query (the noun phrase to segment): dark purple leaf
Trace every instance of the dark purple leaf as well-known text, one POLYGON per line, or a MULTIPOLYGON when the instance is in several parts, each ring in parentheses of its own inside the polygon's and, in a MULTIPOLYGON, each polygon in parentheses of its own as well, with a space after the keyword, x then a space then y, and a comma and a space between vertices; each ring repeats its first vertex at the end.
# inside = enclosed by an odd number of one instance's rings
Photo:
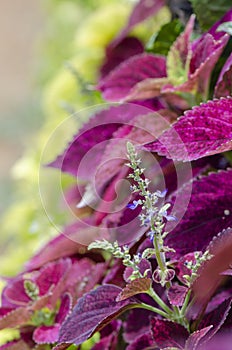
POLYGON ((142 54, 134 56, 121 64, 114 70, 104 79, 99 83, 98 87, 102 92, 105 99, 111 101, 118 101, 126 98, 130 93, 133 87, 138 83, 148 78, 161 78, 166 76, 166 62, 165 57, 157 55, 149 54, 142 54))
POLYGON ((55 318, 55 323, 60 324, 62 324, 70 313, 72 308, 72 298, 70 294, 66 293, 61 298, 60 307, 58 312, 55 318))
POLYGON ((208 326, 210 327, 203 328, 192 333, 187 340, 185 345, 185 349, 188 350, 197 350, 198 348, 199 342, 203 340, 202 339, 204 340, 205 335, 209 332, 212 327, 213 326, 208 326))
POLYGON ((206 327, 213 326, 212 329, 207 332, 207 335, 204 341, 207 339, 207 341, 215 335, 220 329, 224 323, 227 317, 231 307, 231 299, 225 301, 216 309, 209 313, 205 315, 199 325, 199 329, 202 329, 206 327))
POLYGON ((155 317, 154 316, 151 320, 151 329, 153 338, 157 346, 161 348, 170 347, 184 348, 184 346, 185 342, 189 335, 188 331, 184 327, 179 324, 166 320, 162 320, 155 317))
MULTIPOLYGON (((176 250, 175 256, 179 257, 190 252, 201 251, 205 249, 214 236, 227 227, 232 225, 232 203, 231 199, 232 195, 232 186, 230 185, 232 180, 232 170, 228 169, 227 171, 220 171, 203 177, 198 180, 196 179, 192 182, 188 182, 183 187, 176 191, 170 199, 172 206, 174 205, 172 214, 173 214, 178 218, 184 216, 179 223, 168 235, 165 243, 176 250), (177 205, 175 209, 175 202, 177 197, 182 199, 183 202, 188 193, 191 193, 190 201, 185 213, 183 216, 183 210, 182 203, 177 205)), ((171 230, 172 223, 168 223, 166 229, 171 230)))
POLYGON ((185 112, 184 116, 180 117, 177 122, 172 125, 170 129, 166 131, 160 136, 158 140, 145 146, 147 150, 156 152, 160 155, 176 160, 188 161, 230 150, 232 149, 232 98, 228 97, 223 99, 210 101, 185 112))
POLYGON ((148 332, 146 333, 141 335, 136 338, 126 349, 127 350, 147 350, 152 349, 150 350, 157 348, 155 345, 154 341, 150 332, 148 332), (154 348, 152 347, 153 345, 154 347, 154 348))
POLYGON ((87 339, 92 336, 95 331, 98 331, 118 315, 124 311, 132 307, 137 303, 134 300, 130 299, 120 302, 116 302, 116 298, 122 289, 112 285, 105 285, 99 287, 82 297, 74 308, 72 313, 62 325, 60 333, 59 343, 73 343, 77 345, 80 344, 87 339))
POLYGON ((171 305, 178 306, 182 306, 186 295, 188 291, 188 288, 184 286, 178 285, 177 284, 171 286, 168 291, 168 299, 171 305))
POLYGON ((131 14, 127 24, 123 29, 117 36, 113 41, 110 46, 114 46, 116 45, 123 39, 134 26, 140 23, 156 13, 165 5, 165 1, 163 0, 139 0, 139 1, 135 6, 131 14))
POLYGON ((214 96, 218 98, 232 95, 232 52, 231 54, 228 58, 221 71, 216 85, 215 88, 214 96))
POLYGON ((140 110, 137 106, 130 104, 126 104, 113 107, 111 107, 105 110, 102 110, 90 119, 74 137, 62 155, 59 155, 49 166, 60 169, 64 172, 66 172, 76 177, 78 177, 84 180, 91 180, 94 174, 94 170, 98 167, 103 152, 106 146, 107 141, 111 139, 113 134, 119 127, 128 122, 136 116, 141 114, 140 110), (89 170, 89 166, 91 166, 91 173, 89 170))
POLYGON ((131 343, 133 343, 135 339, 139 337, 145 333, 149 331, 150 321, 150 317, 154 315, 154 313, 150 311, 143 309, 134 309, 129 312, 127 319, 124 324, 124 332, 123 336, 126 342, 131 343))
POLYGON ((204 268, 195 282, 193 286, 193 290, 195 294, 196 303, 200 304, 206 302, 214 293, 217 288, 222 282, 225 278, 222 273, 231 265, 232 261, 231 255, 232 243, 232 229, 229 228, 223 232, 226 234, 222 235, 227 239, 222 239, 216 244, 210 245, 210 249, 214 252, 214 256, 204 266, 204 268))
POLYGON ((115 46, 111 45, 106 48, 106 58, 104 63, 100 70, 101 74, 101 78, 105 77, 108 74, 115 68, 124 61, 135 55, 140 54, 144 51, 143 45, 137 38, 133 37, 126 37, 120 42, 115 46))

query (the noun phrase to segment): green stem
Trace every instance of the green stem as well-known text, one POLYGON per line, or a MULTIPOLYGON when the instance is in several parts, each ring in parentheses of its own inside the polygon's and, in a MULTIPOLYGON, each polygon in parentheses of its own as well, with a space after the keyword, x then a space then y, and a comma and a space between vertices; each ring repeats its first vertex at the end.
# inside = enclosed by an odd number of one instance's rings
POLYGON ((163 301, 157 294, 153 289, 152 286, 149 291, 146 293, 150 296, 151 296, 156 303, 170 316, 174 313, 173 312, 163 301))
POLYGON ((188 307, 191 294, 191 290, 188 291, 186 296, 182 307, 180 311, 180 315, 183 316, 184 316, 187 308, 188 307))
POLYGON ((153 312, 158 314, 162 316, 167 319, 170 319, 170 315, 163 311, 157 308, 144 303, 139 303, 141 304, 137 304, 133 305, 133 308, 141 308, 146 309, 153 312))

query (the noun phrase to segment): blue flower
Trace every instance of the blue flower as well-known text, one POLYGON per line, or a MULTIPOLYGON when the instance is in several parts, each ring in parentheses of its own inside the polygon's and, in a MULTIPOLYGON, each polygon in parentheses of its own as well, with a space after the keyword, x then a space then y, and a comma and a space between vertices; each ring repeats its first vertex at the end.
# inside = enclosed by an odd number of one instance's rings
POLYGON ((135 199, 132 203, 128 203, 126 207, 132 210, 136 209, 138 206, 139 205, 141 204, 141 200, 136 201, 135 199))

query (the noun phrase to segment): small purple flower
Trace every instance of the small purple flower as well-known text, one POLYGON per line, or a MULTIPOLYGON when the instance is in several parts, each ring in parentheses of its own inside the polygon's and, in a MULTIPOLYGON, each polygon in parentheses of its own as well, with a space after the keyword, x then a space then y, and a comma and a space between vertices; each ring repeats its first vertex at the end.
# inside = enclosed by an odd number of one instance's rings
POLYGON ((153 241, 155 233, 153 232, 155 231, 150 231, 147 233, 147 237, 149 237, 150 241, 153 241))
POLYGON ((135 199, 132 203, 128 203, 126 207, 132 210, 136 209, 138 206, 139 205, 143 204, 142 203, 141 200, 136 201, 135 199))
POLYGON ((162 191, 158 190, 155 192, 156 196, 158 196, 160 198, 164 198, 166 195, 168 191, 167 189, 166 189, 162 191))

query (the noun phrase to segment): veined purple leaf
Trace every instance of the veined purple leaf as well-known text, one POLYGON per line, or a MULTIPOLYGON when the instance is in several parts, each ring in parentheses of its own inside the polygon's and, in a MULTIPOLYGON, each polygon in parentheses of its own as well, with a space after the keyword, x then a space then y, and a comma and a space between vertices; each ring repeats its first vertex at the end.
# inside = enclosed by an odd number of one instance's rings
POLYGON ((167 295, 168 295, 168 299, 171 305, 178 306, 182 306, 186 295, 188 291, 188 289, 187 287, 176 284, 177 285, 172 285, 171 288, 169 288, 167 295))
POLYGON ((231 96, 232 94, 232 53, 231 53, 224 65, 220 73, 215 89, 214 96, 218 98, 222 97, 231 96))
POLYGON ((152 346, 155 346, 154 350, 156 348, 155 343, 152 337, 151 332, 148 332, 143 334, 142 335, 137 337, 126 349, 127 350, 145 350, 154 349, 150 347, 152 346))
POLYGON ((185 161, 195 160, 206 156, 215 154, 230 150, 232 149, 232 98, 230 97, 217 100, 209 101, 193 108, 192 110, 186 111, 182 117, 160 136, 158 140, 145 146, 146 149, 153 152, 158 152, 159 155, 165 156, 171 159, 185 161))
POLYGON ((163 0, 139 0, 139 1, 135 6, 130 16, 127 24, 123 29, 116 37, 111 44, 111 46, 114 46, 118 44, 122 39, 126 37, 130 30, 135 26, 148 18, 156 13, 165 5, 165 1, 163 0))
POLYGON ((204 340, 204 338, 206 335, 210 330, 213 326, 209 326, 204 328, 203 328, 192 333, 187 340, 185 345, 185 349, 188 350, 197 350, 199 345, 200 341, 204 340))
MULTIPOLYGON (((184 199, 189 190, 192 193, 188 207, 185 214, 179 224, 170 232, 172 223, 168 223, 166 227, 169 233, 166 239, 166 244, 176 250, 175 256, 179 257, 190 252, 201 251, 205 249, 214 236, 224 229, 232 225, 232 203, 231 199, 232 195, 232 186, 230 185, 232 180, 232 169, 228 169, 227 171, 220 171, 186 183, 183 187, 176 191, 170 199, 170 202, 174 208, 176 198, 177 196, 184 199)), ((178 217, 182 216, 183 210, 182 205, 178 205, 174 210, 172 214, 178 217)))
POLYGON ((105 99, 111 101, 119 101, 126 98, 130 93, 133 87, 138 83, 148 78, 161 78, 166 76, 166 60, 164 56, 155 55, 151 54, 142 54, 134 56, 121 64, 99 83, 98 87, 102 92, 105 99))
POLYGON ((135 55, 141 54, 144 50, 143 45, 137 38, 133 37, 126 37, 115 46, 109 45, 106 49, 106 58, 104 63, 100 70, 101 74, 101 78, 105 77, 108 74, 115 68, 124 61, 135 55))
POLYGON ((121 301, 129 298, 133 296, 138 294, 145 293, 150 289, 152 280, 149 278, 138 278, 127 284, 119 294, 116 299, 117 301, 121 301))
POLYGON ((153 338, 157 346, 161 348, 161 349, 167 347, 174 347, 183 349, 184 347, 185 342, 189 335, 188 331, 181 325, 170 321, 164 320, 159 319, 155 317, 154 317, 152 318, 151 319, 151 329, 153 338))
POLYGON ((80 298, 72 313, 62 325, 60 333, 59 343, 73 343, 78 345, 93 335, 95 331, 98 331, 118 315, 137 304, 134 300, 130 299, 120 302, 116 302, 116 298, 122 289, 112 285, 105 285, 101 286, 80 298))
POLYGON ((92 117, 74 137, 62 155, 59 155, 49 166, 60 169, 64 172, 66 172, 76 177, 76 176, 86 181, 91 179, 94 173, 94 169, 98 167, 102 154, 106 146, 107 141, 111 139, 114 132, 121 126, 128 122, 136 116, 141 114, 141 110, 136 105, 130 104, 125 104, 105 109, 107 110, 102 110, 92 117), (84 158, 84 165, 80 166, 80 165, 84 158), (91 173, 89 170, 89 166, 91 166, 91 173))

